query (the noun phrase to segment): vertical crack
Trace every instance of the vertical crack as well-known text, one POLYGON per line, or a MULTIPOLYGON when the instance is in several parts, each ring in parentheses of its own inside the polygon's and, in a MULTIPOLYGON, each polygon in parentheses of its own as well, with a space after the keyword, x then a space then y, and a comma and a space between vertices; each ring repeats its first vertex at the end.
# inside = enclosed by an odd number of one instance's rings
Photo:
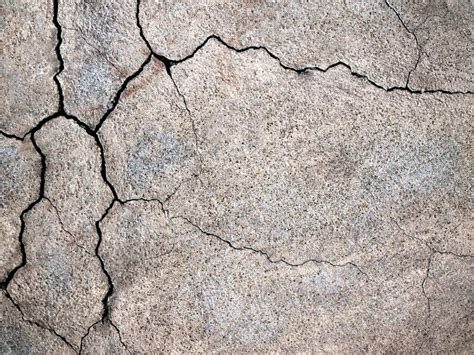
POLYGON ((9 295, 7 288, 17 272, 26 265, 27 259, 24 241, 24 235, 26 226, 25 217, 42 199, 44 196, 45 183, 46 165, 46 157, 39 147, 36 141, 35 136, 35 132, 31 132, 31 139, 33 146, 36 151, 40 156, 41 160, 40 185, 39 188, 38 197, 32 202, 21 212, 20 217, 20 230, 19 234, 18 239, 20 246, 21 256, 21 262, 14 268, 8 273, 6 279, 0 283, 0 287, 9 295))
POLYGON ((401 16, 398 12, 388 1, 389 0, 385 0, 385 4, 393 11, 406 31, 411 34, 414 38, 416 44, 417 50, 417 60, 414 66, 408 73, 406 83, 405 85, 407 89, 408 88, 411 75, 417 68, 418 65, 421 59, 422 52, 422 48, 420 44, 416 35, 415 30, 410 30, 403 20, 401 16))
POLYGON ((429 277, 431 268, 432 260, 433 257, 435 252, 433 250, 429 257, 427 263, 426 273, 424 278, 422 282, 422 292, 427 302, 427 315, 425 319, 425 326, 431 316, 431 301, 429 297, 426 293, 425 284, 429 277))
POLYGON ((99 261, 103 272, 107 279, 108 285, 108 289, 106 294, 102 300, 103 307, 102 320, 108 320, 110 315, 109 304, 109 300, 112 295, 114 291, 114 285, 110 274, 106 269, 104 261, 100 255, 99 250, 102 243, 103 238, 101 229, 100 224, 105 217, 106 217, 110 210, 118 200, 114 199, 101 217, 95 224, 98 237, 98 241, 95 250, 95 254, 99 261))
POLYGON ((59 63, 59 67, 53 78, 56 84, 58 91, 59 96, 59 100, 58 111, 60 112, 64 112, 64 96, 61 84, 58 77, 64 69, 64 61, 61 54, 61 45, 63 40, 62 37, 62 28, 58 20, 59 6, 59 0, 53 0, 53 22, 56 28, 56 38, 57 40, 55 48, 56 55, 59 63))

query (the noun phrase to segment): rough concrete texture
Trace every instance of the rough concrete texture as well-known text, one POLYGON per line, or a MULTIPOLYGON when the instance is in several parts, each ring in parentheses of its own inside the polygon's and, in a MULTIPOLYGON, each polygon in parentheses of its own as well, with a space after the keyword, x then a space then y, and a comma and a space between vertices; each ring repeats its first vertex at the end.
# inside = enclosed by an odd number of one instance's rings
POLYGON ((34 148, 30 139, 25 139, 24 142, 0 136, 0 149, 1 153, 0 160, 2 168, 0 172, 0 207, 1 211, 0 230, 2 237, 0 244, 0 277, 3 282, 6 279, 9 272, 21 263, 22 258, 18 236, 20 232, 24 215, 22 212, 27 209, 31 202, 38 198, 39 192, 41 163, 40 162, 40 157, 34 148))
POLYGON ((473 146, 472 3, 467 1, 278 1, 71 1, 35 2, 14 0, 1 5, 4 16, 3 102, 1 139, 0 342, 0 353, 85 353, 90 354, 304 352, 324 353, 474 353, 472 176, 473 146))
POLYGON ((58 102, 58 92, 53 77, 57 69, 58 64, 54 50, 56 45, 56 30, 52 21, 53 13, 53 2, 49 0, 30 1, 26 0, 10 0, 1 2, 0 9, 2 17, 1 28, 2 36, 1 40, 2 54, 0 92, 3 99, 0 111, 0 129, 7 133, 22 136, 39 121, 57 110, 58 102))
POLYGON ((64 70, 59 77, 63 87, 65 99, 64 103, 66 111, 79 117, 92 128, 99 122, 101 117, 112 107, 115 95, 126 78, 139 69, 148 54, 146 46, 140 39, 139 32, 134 15, 136 6, 135 0, 117 1, 110 0, 100 1, 66 0, 61 2, 59 15, 63 32, 62 57, 64 61, 64 70))

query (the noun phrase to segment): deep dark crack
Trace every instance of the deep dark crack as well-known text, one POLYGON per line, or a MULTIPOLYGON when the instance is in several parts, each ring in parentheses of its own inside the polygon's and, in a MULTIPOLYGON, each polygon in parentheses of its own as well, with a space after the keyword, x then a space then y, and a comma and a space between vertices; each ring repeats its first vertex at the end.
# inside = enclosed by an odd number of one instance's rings
POLYGON ((56 38, 57 40, 55 48, 56 55, 59 63, 59 67, 53 78, 56 84, 58 92, 59 98, 58 112, 64 112, 64 95, 61 84, 58 77, 64 69, 64 61, 61 54, 61 45, 63 40, 62 37, 62 28, 58 20, 59 6, 59 0, 54 0, 53 5, 53 22, 56 28, 56 38))

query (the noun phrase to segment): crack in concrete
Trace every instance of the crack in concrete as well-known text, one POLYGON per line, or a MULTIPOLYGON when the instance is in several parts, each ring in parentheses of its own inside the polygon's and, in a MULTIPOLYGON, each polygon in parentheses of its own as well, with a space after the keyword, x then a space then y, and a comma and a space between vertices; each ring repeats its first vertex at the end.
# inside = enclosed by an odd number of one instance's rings
POLYGON ((68 230, 66 228, 61 218, 59 210, 47 196, 42 197, 48 202, 55 211, 55 213, 60 224, 62 230, 72 238, 72 243, 73 243, 78 247, 91 256, 93 256, 85 247, 77 243, 76 240, 77 238, 68 230))
POLYGON ((252 50, 262 50, 268 54, 269 56, 277 61, 281 67, 287 70, 295 72, 299 74, 303 74, 309 71, 316 71, 324 73, 334 68, 341 66, 349 70, 351 75, 364 80, 373 86, 386 92, 399 91, 403 91, 412 94, 441 94, 454 95, 463 94, 461 95, 473 94, 474 92, 470 91, 450 91, 442 89, 435 89, 423 90, 413 89, 407 86, 399 86, 385 87, 371 79, 366 75, 354 71, 350 65, 342 61, 335 62, 324 68, 316 66, 308 66, 300 68, 291 67, 283 63, 281 59, 264 46, 251 46, 240 48, 235 47, 229 44, 217 35, 214 34, 209 36, 189 55, 179 60, 170 60, 173 66, 181 63, 193 58, 195 54, 203 48, 209 41, 214 40, 231 50, 240 53, 252 50))
POLYGON ((432 261, 435 254, 444 255, 450 255, 459 258, 473 258, 474 255, 466 254, 459 254, 449 251, 445 251, 437 249, 428 244, 429 243, 420 238, 405 231, 396 220, 392 219, 395 224, 402 234, 415 241, 422 244, 429 249, 430 253, 428 257, 427 262, 426 274, 421 283, 421 288, 423 295, 426 299, 427 303, 427 316, 425 320, 425 325, 426 325, 431 316, 431 302, 429 297, 426 292, 425 285, 429 277, 432 261))
POLYGON ((129 83, 139 76, 146 66, 150 62, 152 58, 152 54, 151 53, 141 65, 139 69, 126 78, 116 93, 109 108, 101 118, 94 130, 95 133, 97 133, 109 115, 114 111, 118 104, 120 100, 121 95, 127 87, 129 83))
POLYGON ((19 140, 19 141, 23 141, 23 138, 15 135, 14 134, 10 134, 2 130, 0 130, 0 135, 4 136, 5 138, 19 140))
POLYGON ((20 245, 21 256, 21 262, 11 270, 9 271, 5 280, 0 283, 0 288, 4 290, 9 295, 8 291, 8 287, 15 275, 20 269, 26 265, 27 261, 25 246, 23 239, 26 226, 25 217, 42 199, 44 196, 45 181, 46 167, 46 157, 37 144, 35 137, 35 132, 31 132, 31 140, 34 147, 37 152, 41 158, 41 167, 40 182, 39 191, 36 199, 32 202, 21 212, 20 217, 20 230, 18 238, 18 241, 20 245))
MULTIPOLYGON (((387 5, 393 10, 406 30, 414 36, 418 50, 418 59, 413 69, 409 72, 405 86, 386 87, 373 81, 366 75, 354 71, 350 65, 342 61, 331 64, 325 68, 314 66, 295 68, 284 64, 281 59, 264 46, 250 46, 242 48, 235 47, 227 43, 217 35, 213 34, 208 37, 188 55, 178 60, 169 59, 155 52, 145 36, 140 21, 140 0, 137 0, 136 18, 141 37, 148 47, 150 54, 142 64, 139 69, 126 78, 114 96, 111 107, 107 110, 94 129, 90 127, 76 117, 66 113, 64 107, 64 96, 59 76, 64 69, 64 61, 61 54, 62 36, 62 28, 58 18, 59 0, 53 0, 53 22, 57 30, 55 51, 60 66, 52 78, 57 85, 59 99, 57 112, 44 118, 37 124, 21 137, 0 130, 0 134, 8 138, 24 141, 29 134, 33 145, 41 159, 40 187, 38 196, 20 215, 21 226, 18 238, 22 255, 21 263, 9 272, 6 278, 0 285, 7 297, 21 313, 24 321, 49 331, 65 342, 75 353, 79 352, 68 342, 65 337, 35 321, 26 319, 21 309, 8 292, 9 284, 16 274, 27 262, 25 247, 23 237, 26 225, 24 217, 31 210, 44 198, 48 200, 56 211, 61 225, 64 229, 58 210, 44 194, 46 168, 46 157, 35 140, 35 135, 47 122, 62 116, 72 120, 93 137, 100 151, 101 163, 101 174, 102 178, 113 194, 113 200, 99 220, 95 222, 98 238, 95 250, 95 254, 108 281, 108 290, 102 302, 104 307, 102 319, 90 326, 86 334, 82 337, 79 354, 82 350, 82 343, 92 327, 99 322, 109 321, 116 331, 123 346, 127 348, 121 337, 120 329, 110 320, 110 309, 109 301, 115 290, 111 277, 99 252, 102 241, 102 232, 100 228, 100 223, 107 215, 116 202, 123 204, 133 201, 158 201, 164 214, 168 218, 168 211, 164 209, 163 202, 157 199, 149 199, 141 198, 125 200, 120 200, 113 185, 108 179, 104 148, 97 134, 106 119, 116 108, 123 92, 131 81, 138 77, 153 57, 162 62, 175 87, 178 94, 182 99, 191 121, 199 158, 202 163, 198 148, 198 135, 185 98, 174 79, 171 71, 172 67, 190 59, 209 42, 213 40, 223 45, 228 49, 238 53, 254 50, 262 50, 278 63, 283 69, 302 74, 312 70, 324 73, 336 67, 341 66, 349 70, 351 75, 364 80, 374 86, 387 92, 396 91, 405 91, 411 94, 472 94, 472 91, 449 91, 441 89, 431 90, 416 90, 409 87, 410 76, 417 66, 421 57, 421 47, 414 31, 410 31, 396 10, 386 1, 387 5)), ((326 264, 336 267, 352 267, 369 279, 368 275, 352 262, 337 264, 330 261, 317 259, 309 259, 299 263, 291 263, 283 259, 273 259, 267 252, 246 246, 237 246, 230 241, 210 232, 205 231, 185 217, 176 216, 171 218, 180 218, 202 233, 219 240, 235 250, 242 251, 249 251, 263 256, 271 263, 277 264, 281 263, 291 267, 298 267, 309 263, 326 264)), ((435 253, 452 255, 458 257, 472 257, 472 255, 461 255, 446 251, 441 251, 434 249, 421 239, 414 237, 415 239, 424 243, 432 252, 428 260, 427 272, 422 282, 422 290, 428 302, 428 320, 430 312, 430 300, 425 291, 425 284, 429 276, 432 258, 435 253)), ((179 188, 178 187, 165 201, 169 199, 179 188)))
POLYGON ((408 88, 411 75, 417 68, 419 63, 421 59, 422 52, 422 48, 420 44, 417 36, 415 32, 415 30, 410 30, 403 20, 401 16, 394 6, 389 3, 388 0, 385 0, 385 4, 393 11, 398 18, 400 22, 407 32, 413 36, 414 38, 417 49, 417 60, 414 66, 409 72, 407 76, 407 78, 405 86, 408 88))
POLYGON ((83 353, 84 347, 84 341, 89 335, 92 328, 101 322, 104 326, 107 321, 113 328, 114 328, 118 335, 120 343, 124 348, 127 353, 131 353, 128 349, 128 347, 124 342, 122 338, 121 333, 118 327, 113 323, 111 319, 101 319, 90 326, 87 330, 86 334, 81 338, 80 345, 78 352, 77 352, 79 355, 83 353))
POLYGON ((26 318, 22 310, 19 306, 13 299, 9 293, 5 290, 4 289, 4 293, 7 299, 11 300, 10 301, 19 312, 21 316, 23 321, 29 324, 39 328, 47 331, 51 333, 62 340, 64 343, 76 353, 78 353, 78 352, 74 346, 70 343, 69 343, 65 337, 55 331, 55 330, 44 325, 39 322, 26 318))
POLYGON ((212 237, 226 244, 231 248, 238 251, 249 251, 260 255, 265 257, 267 261, 274 264, 278 264, 280 263, 290 267, 299 267, 309 263, 321 264, 325 264, 329 265, 333 267, 351 267, 356 268, 358 272, 366 277, 369 281, 373 281, 358 265, 352 262, 348 262, 340 264, 335 263, 327 260, 311 258, 297 263, 293 263, 289 262, 283 258, 273 259, 267 252, 247 246, 236 246, 233 242, 222 237, 216 234, 203 230, 200 226, 196 224, 186 217, 180 216, 174 216, 169 219, 180 219, 191 225, 201 233, 208 236, 212 237))
POLYGON ((61 45, 63 40, 62 37, 62 28, 58 20, 59 8, 59 0, 53 0, 53 22, 56 29, 56 38, 57 42, 55 48, 56 55, 59 63, 59 67, 58 70, 53 77, 53 79, 56 84, 58 92, 59 97, 58 112, 64 111, 64 95, 61 84, 58 77, 64 69, 64 61, 61 54, 61 45))

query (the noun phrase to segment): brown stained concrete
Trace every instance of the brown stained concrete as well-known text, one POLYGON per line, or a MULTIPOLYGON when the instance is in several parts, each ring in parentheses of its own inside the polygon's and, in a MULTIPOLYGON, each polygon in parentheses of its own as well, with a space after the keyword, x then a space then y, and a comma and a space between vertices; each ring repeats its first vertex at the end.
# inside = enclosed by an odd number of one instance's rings
POLYGON ((473 353, 473 308, 472 129, 473 105, 471 52, 473 4, 467 1, 412 2, 399 0, 375 1, 241 1, 106 1, 66 0, 39 2, 13 0, 1 5, 4 16, 2 80, 3 105, 0 141, 0 228, 0 354, 98 354, 302 352, 327 353, 473 353))

